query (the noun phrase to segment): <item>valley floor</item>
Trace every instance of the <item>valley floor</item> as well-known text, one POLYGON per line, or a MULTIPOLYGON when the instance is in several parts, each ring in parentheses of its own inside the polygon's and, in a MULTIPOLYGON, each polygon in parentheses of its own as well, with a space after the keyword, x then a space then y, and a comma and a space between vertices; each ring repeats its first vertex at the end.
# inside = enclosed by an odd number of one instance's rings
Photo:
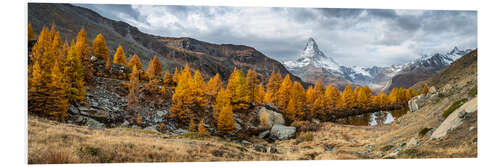
POLYGON ((477 112, 473 113, 463 124, 448 133, 448 135, 440 139, 431 139, 429 135, 418 135, 425 128, 431 128, 436 129, 442 121, 437 115, 447 108, 454 101, 444 98, 435 104, 427 106, 415 112, 410 112, 388 125, 372 126, 357 126, 343 125, 326 122, 321 124, 321 128, 315 132, 298 133, 296 139, 280 141, 269 143, 264 140, 255 137, 250 140, 250 144, 244 144, 234 141, 227 141, 219 137, 203 137, 193 133, 177 134, 163 134, 141 129, 123 128, 90 129, 85 126, 79 126, 71 124, 60 123, 33 116, 28 116, 28 163, 33 164, 58 163, 98 163, 121 162, 175 162, 182 161, 186 162, 201 161, 250 161, 273 160, 322 160, 347 159, 411 158, 477 158, 477 112), (277 149, 277 153, 263 152, 258 152, 254 149, 255 145, 268 148, 272 146, 277 149))

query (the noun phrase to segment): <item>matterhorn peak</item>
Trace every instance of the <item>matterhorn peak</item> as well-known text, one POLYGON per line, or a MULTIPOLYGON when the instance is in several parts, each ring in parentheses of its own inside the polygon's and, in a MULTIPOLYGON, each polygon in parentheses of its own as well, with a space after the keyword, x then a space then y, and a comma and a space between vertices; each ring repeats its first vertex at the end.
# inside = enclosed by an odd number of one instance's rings
POLYGON ((315 40, 311 37, 309 37, 305 47, 303 51, 295 61, 290 61, 284 62, 285 65, 293 68, 309 66, 327 68, 325 69, 337 70, 339 67, 338 63, 336 62, 331 58, 326 56, 319 48, 315 40))

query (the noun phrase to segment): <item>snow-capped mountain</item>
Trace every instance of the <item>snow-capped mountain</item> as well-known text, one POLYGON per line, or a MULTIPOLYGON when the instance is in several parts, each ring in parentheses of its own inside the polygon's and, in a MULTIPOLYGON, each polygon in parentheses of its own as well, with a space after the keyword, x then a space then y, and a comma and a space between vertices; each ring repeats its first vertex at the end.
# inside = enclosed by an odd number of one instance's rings
POLYGON ((403 64, 397 64, 386 67, 381 67, 375 66, 371 67, 345 66, 338 64, 333 58, 326 55, 321 51, 313 38, 309 38, 303 51, 297 59, 293 61, 287 61, 283 63, 291 73, 298 76, 306 82, 314 83, 317 79, 321 78, 326 84, 332 84, 342 89, 346 84, 367 85, 372 88, 379 89, 386 91, 398 86, 401 87, 408 87, 421 80, 439 71, 472 50, 471 49, 461 50, 457 47, 453 48, 449 53, 438 53, 431 55, 425 55, 413 61, 403 64), (410 73, 419 76, 412 79, 402 76, 410 73))
POLYGON ((339 65, 336 61, 331 58, 326 56, 318 47, 314 39, 313 38, 309 38, 307 43, 303 51, 299 57, 299 58, 294 61, 288 61, 284 63, 287 67, 292 68, 302 68, 307 66, 311 66, 324 68, 330 70, 338 70, 340 66, 339 65))

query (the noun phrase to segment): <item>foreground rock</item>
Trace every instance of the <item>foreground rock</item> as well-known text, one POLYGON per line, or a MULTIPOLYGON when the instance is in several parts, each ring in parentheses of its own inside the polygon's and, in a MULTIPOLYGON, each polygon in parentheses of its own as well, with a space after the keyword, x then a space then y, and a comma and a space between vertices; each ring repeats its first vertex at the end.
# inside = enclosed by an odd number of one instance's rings
POLYGON ((281 125, 285 124, 285 122, 284 118, 282 114, 275 111, 271 110, 266 107, 261 107, 258 112, 259 120, 263 117, 264 114, 266 114, 267 120, 264 121, 266 122, 261 122, 261 124, 266 124, 264 125, 272 126, 277 124, 281 125))
POLYGON ((424 105, 424 97, 425 95, 423 94, 421 95, 419 95, 414 97, 410 100, 408 101, 408 105, 410 112, 413 112, 417 110, 422 106, 424 105))
POLYGON ((431 136, 432 139, 437 139, 446 136, 449 131, 454 129, 461 125, 463 123, 463 119, 468 117, 466 117, 466 115, 477 111, 477 97, 467 102, 457 109, 450 114, 439 127, 435 130, 431 136))
POLYGON ((274 125, 273 126, 271 129, 269 138, 272 140, 284 140, 289 139, 294 137, 296 132, 296 128, 291 126, 286 126, 278 124, 274 125))

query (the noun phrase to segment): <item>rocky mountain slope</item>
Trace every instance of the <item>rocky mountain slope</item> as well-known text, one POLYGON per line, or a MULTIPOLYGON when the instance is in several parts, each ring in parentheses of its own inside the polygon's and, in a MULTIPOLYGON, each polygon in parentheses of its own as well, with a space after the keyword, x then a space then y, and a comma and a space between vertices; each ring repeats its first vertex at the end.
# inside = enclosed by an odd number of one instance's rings
POLYGON ((287 61, 283 63, 289 71, 298 76, 303 80, 307 82, 313 83, 320 78, 325 82, 329 84, 333 84, 338 87, 343 88, 346 84, 363 85, 368 85, 374 89, 379 89, 383 91, 389 91, 393 88, 397 88, 402 87, 407 88, 419 81, 424 80, 451 64, 451 63, 472 50, 461 50, 456 47, 447 53, 437 53, 431 56, 425 55, 409 63, 392 65, 388 67, 383 67, 375 66, 369 67, 345 66, 338 63, 331 57, 327 56, 321 51, 313 38, 309 38, 303 51, 297 59, 293 61, 287 61))
MULTIPOLYGON (((54 23, 62 38, 68 40, 74 38, 81 28, 85 28, 89 41, 93 40, 98 33, 102 33, 106 39, 111 54, 114 54, 115 49, 120 44, 125 48, 125 52, 128 59, 136 52, 145 66, 154 56, 158 57, 162 65, 171 72, 177 67, 178 69, 188 63, 194 69, 200 70, 205 77, 210 77, 218 73, 221 75, 222 79, 227 80, 232 70, 236 67, 245 71, 249 69, 256 69, 260 79, 267 79, 273 70, 280 71, 282 75, 290 74, 286 68, 279 62, 266 56, 254 48, 248 46, 228 44, 214 44, 190 38, 181 37, 183 38, 164 37, 143 33, 139 29, 124 22, 116 21, 106 18, 91 10, 81 7, 74 6, 70 4, 60 4, 28 3, 28 22, 32 23, 33 28, 37 34, 43 26, 49 26, 54 23)), ((298 77, 291 75, 291 79, 301 81, 298 77)))

